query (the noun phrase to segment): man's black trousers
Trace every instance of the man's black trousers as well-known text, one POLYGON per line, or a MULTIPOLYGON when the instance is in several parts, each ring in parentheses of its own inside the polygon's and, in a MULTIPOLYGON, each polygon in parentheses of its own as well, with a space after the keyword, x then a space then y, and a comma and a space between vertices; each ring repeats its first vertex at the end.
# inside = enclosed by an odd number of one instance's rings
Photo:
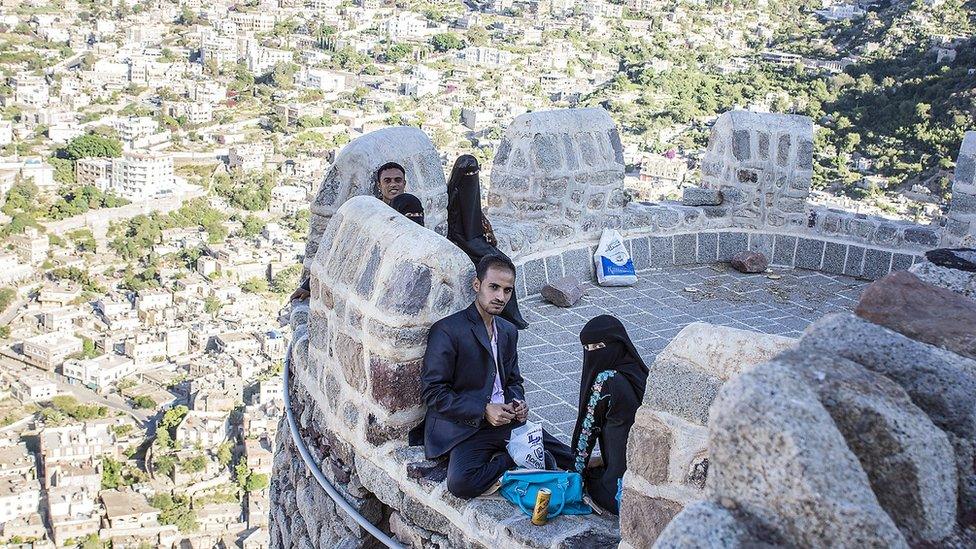
MULTIPOLYGON (((487 491, 506 471, 515 467, 515 463, 506 450, 506 446, 512 430, 524 424, 514 422, 500 427, 484 426, 470 437, 459 443, 450 451, 447 479, 448 490, 455 496, 466 499, 477 497, 487 491)), ((574 463, 574 456, 569 446, 559 441, 547 432, 543 430, 543 442, 545 450, 552 454, 559 469, 570 470, 574 463)))

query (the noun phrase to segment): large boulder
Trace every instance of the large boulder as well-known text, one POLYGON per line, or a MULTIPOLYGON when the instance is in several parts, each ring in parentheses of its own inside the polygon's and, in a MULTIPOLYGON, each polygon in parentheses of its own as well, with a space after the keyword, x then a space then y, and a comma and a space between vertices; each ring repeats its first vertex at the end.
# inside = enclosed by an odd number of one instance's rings
POLYGON ((725 380, 770 359, 779 353, 794 346, 797 341, 792 338, 755 332, 700 322, 694 322, 682 329, 678 334, 658 355, 659 360, 685 362, 725 380))
POLYGON ((790 363, 774 360, 730 380, 721 390, 711 409, 709 426, 711 463, 707 486, 711 499, 740 510, 800 547, 908 547, 905 538, 874 495, 867 475, 808 381, 790 363))
POLYGON ((952 446, 944 433, 934 425, 924 412, 914 405, 903 389, 894 382, 855 363, 828 353, 809 355, 800 351, 793 351, 780 356, 778 360, 793 364, 808 380, 867 474, 879 502, 907 537, 914 541, 938 541, 950 535, 955 525, 956 514, 957 480, 952 446))
POLYGON ((976 273, 944 267, 930 262, 920 262, 909 268, 910 272, 926 283, 945 288, 972 299, 976 299, 976 273))
POLYGON ((799 342, 798 349, 809 357, 829 352, 858 363, 897 382, 908 394, 916 405, 928 414, 934 423, 942 429, 966 438, 976 438, 976 361, 928 344, 922 343, 849 313, 836 313, 824 317, 810 325, 799 342))
POLYGON ((892 273, 873 283, 864 290, 855 311, 861 317, 899 332, 911 338, 944 348, 967 357, 976 358, 976 302, 946 289, 924 283, 917 276, 905 271, 892 273))
POLYGON ((761 544, 750 532, 746 525, 735 517, 732 512, 713 502, 701 501, 688 506, 668 524, 654 544, 654 549, 682 549, 699 548, 703 549, 720 548, 725 549, 754 548, 761 544))

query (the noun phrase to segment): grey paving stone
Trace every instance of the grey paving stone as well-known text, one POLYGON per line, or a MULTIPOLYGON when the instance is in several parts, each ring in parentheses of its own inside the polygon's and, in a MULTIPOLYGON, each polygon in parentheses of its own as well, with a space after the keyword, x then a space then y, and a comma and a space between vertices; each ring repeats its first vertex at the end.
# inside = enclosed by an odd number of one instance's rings
POLYGON ((650 267, 654 268, 672 267, 675 263, 674 256, 675 237, 668 236, 666 237, 648 237, 650 267))
POLYGON ((570 250, 562 253, 562 260, 564 268, 564 274, 575 276, 582 282, 593 281, 593 264, 592 255, 587 247, 574 250, 570 250))
POLYGON ((744 275, 731 270, 716 270, 713 264, 648 271, 641 276, 635 286, 623 288, 603 288, 588 284, 586 302, 577 309, 560 309, 542 301, 539 296, 531 296, 522 303, 522 310, 533 325, 519 334, 519 359, 533 419, 540 421, 554 435, 567 442, 576 416, 582 355, 578 334, 586 320, 600 314, 612 314, 621 319, 645 361, 652 362, 657 355, 684 326, 695 321, 703 321, 762 332, 797 337, 811 321, 830 312, 852 310, 865 283, 848 277, 809 271, 787 271, 779 281, 744 275), (686 285, 701 289, 696 293, 684 292, 686 285))
POLYGON ((794 261, 795 251, 797 243, 797 238, 792 236, 780 235, 776 235, 774 241, 774 246, 773 255, 769 264, 781 266, 794 266, 794 261))
POLYGON ((800 238, 797 245, 796 258, 795 267, 805 269, 818 270, 821 268, 825 247, 824 241, 812 239, 800 238))
POLYGON ((719 242, 718 261, 730 261, 735 254, 748 249, 748 234, 739 232, 728 232, 719 234, 719 242))
POLYGON ((863 274, 863 263, 865 252, 865 248, 860 246, 853 246, 853 245, 848 248, 847 258, 843 275, 859 277, 863 274))
POLYGON ((526 292, 530 295, 538 293, 545 284, 546 280, 545 265, 543 259, 536 259, 524 263, 524 277, 526 288, 526 292))
POLYGON ((547 275, 547 281, 550 282, 554 281, 564 276, 562 261, 561 256, 557 255, 555 256, 545 257, 545 263, 547 275))
POLYGON ((717 260, 718 240, 718 235, 715 233, 699 233, 698 238, 698 242, 697 257, 698 263, 710 263, 717 260))
POLYGON ((907 270, 913 264, 914 256, 906 254, 895 253, 893 257, 891 269, 892 272, 897 271, 907 270))

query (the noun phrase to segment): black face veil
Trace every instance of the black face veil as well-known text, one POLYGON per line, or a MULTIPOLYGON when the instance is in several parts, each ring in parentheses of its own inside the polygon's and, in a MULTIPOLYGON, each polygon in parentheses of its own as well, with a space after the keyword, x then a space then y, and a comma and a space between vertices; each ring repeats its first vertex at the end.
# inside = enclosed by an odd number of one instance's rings
POLYGON ((448 238, 456 243, 466 242, 484 236, 482 217, 479 174, 480 168, 477 159, 470 155, 462 155, 456 160, 447 185, 448 197, 448 225, 449 229, 448 238))

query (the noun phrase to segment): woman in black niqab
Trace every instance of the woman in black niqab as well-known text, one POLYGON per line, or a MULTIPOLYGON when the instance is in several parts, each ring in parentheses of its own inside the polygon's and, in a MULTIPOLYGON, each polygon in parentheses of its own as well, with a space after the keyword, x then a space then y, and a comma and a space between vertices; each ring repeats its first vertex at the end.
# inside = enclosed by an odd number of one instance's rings
POLYGON ((421 201, 414 195, 408 193, 404 193, 397 196, 391 201, 390 206, 397 211, 409 219, 424 227, 425 219, 425 213, 421 201))
POLYGON ((617 500, 618 484, 626 470, 626 445, 635 416, 643 398, 649 371, 620 321, 613 316, 601 315, 590 320, 581 331, 580 340, 584 348, 578 418, 573 433, 572 446, 575 456, 575 469, 583 475, 586 491, 597 505, 616 514, 620 512, 617 500), (597 467, 588 467, 589 457, 597 441, 600 443, 603 464, 597 467))
MULTIPOLYGON (((490 226, 482 213, 479 175, 480 167, 476 158, 470 155, 462 155, 456 160, 447 184, 448 200, 448 221, 447 238, 465 252, 476 266, 482 258, 488 255, 499 255, 507 257, 496 248, 490 226)), ((520 313, 514 293, 500 316, 511 322, 519 329, 524 329, 529 326, 520 313)))

